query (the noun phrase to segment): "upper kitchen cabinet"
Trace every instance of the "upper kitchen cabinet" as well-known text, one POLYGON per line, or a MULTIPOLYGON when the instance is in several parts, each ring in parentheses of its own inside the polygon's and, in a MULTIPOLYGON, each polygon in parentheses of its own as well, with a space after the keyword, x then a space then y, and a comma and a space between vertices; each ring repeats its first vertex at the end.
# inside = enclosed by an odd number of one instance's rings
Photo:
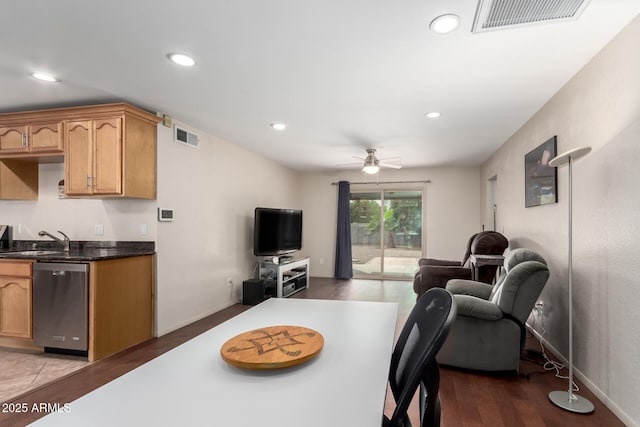
MULTIPOLYGON (((39 162, 64 161, 65 179, 65 194, 70 197, 115 198, 120 197, 156 199, 156 126, 161 120, 155 115, 124 103, 65 108, 17 113, 0 114, 0 160, 7 159, 23 162, 39 162)), ((28 177, 33 181, 33 169, 28 177)), ((15 193, 5 189, 4 193, 15 193)), ((0 190, 0 199, 4 192, 0 190)))
MULTIPOLYGON (((24 125, 0 126, 0 156, 7 154, 38 155, 45 153, 52 155, 59 155, 63 153, 63 125, 62 121, 53 121, 53 122, 24 125)), ((11 156, 14 157, 22 157, 20 156, 11 156)))
MULTIPOLYGON (((114 117, 116 118, 85 121, 67 122, 65 132, 66 149, 65 176, 66 194, 71 196, 86 195, 99 195, 116 196, 123 195, 123 179, 126 175, 123 170, 123 135, 122 126, 125 117, 114 117)), ((139 198, 146 194, 150 198, 155 198, 155 184, 153 187, 138 192, 139 198)), ((133 164, 137 162, 130 154, 128 162, 133 164)), ((155 165, 151 165, 151 169, 155 169, 155 165)), ((133 188, 128 188, 131 193, 133 188)), ((133 186, 137 185, 134 181, 133 186)))
POLYGON ((38 196, 38 164, 34 162, 8 159, 6 160, 0 160, 0 199, 11 200, 37 200, 38 196))
POLYGON ((66 121, 65 126, 65 192, 67 196, 128 197, 156 199, 156 117, 152 115, 153 121, 123 111, 119 114, 86 120, 66 121))

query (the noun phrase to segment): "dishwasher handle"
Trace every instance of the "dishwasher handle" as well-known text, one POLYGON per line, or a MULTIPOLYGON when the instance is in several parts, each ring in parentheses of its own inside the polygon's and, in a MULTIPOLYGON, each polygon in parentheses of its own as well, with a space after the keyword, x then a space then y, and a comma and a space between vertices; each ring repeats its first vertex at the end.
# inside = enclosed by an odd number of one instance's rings
POLYGON ((33 264, 33 272, 44 272, 51 275, 56 276, 64 276, 72 272, 80 272, 87 273, 89 270, 89 263, 72 263, 50 262, 37 262, 33 264))

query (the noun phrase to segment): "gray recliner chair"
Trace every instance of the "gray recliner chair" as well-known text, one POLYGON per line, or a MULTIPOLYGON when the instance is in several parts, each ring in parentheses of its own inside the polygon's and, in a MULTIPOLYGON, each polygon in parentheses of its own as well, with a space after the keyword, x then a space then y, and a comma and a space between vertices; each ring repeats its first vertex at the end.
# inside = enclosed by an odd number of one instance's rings
POLYGON ((510 251, 505 257, 504 270, 495 286, 468 280, 450 280, 446 287, 454 296, 457 306, 457 315, 455 323, 437 357, 439 364, 470 369, 488 371, 518 371, 520 354, 524 346, 526 335, 525 323, 549 277, 549 270, 543 257, 531 250, 521 248, 510 251))

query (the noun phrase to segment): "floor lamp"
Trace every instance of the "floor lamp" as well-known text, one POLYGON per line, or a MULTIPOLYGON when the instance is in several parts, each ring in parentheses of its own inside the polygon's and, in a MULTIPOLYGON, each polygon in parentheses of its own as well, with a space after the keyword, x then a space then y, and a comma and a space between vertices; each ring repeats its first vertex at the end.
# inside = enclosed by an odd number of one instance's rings
POLYGON ((558 167, 568 163, 568 199, 569 203, 568 214, 568 303, 569 325, 569 382, 568 391, 554 391, 549 394, 549 398, 554 404, 563 409, 577 413, 589 413, 594 411, 594 406, 589 400, 574 393, 573 386, 573 359, 572 294, 572 165, 573 161, 587 154, 591 151, 591 147, 581 147, 566 152, 553 158, 548 164, 552 167, 558 167))

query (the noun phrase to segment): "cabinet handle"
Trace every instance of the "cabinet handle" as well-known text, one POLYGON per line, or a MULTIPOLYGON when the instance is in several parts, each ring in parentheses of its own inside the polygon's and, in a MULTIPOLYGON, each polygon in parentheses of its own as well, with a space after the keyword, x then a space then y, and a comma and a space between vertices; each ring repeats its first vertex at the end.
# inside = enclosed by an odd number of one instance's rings
POLYGON ((25 143, 24 145, 25 147, 29 147, 29 135, 27 134, 23 134, 24 136, 25 143))
POLYGON ((90 187, 89 181, 90 177, 91 176, 86 176, 86 188, 89 189, 90 187))
POLYGON ((25 136, 27 136, 23 133, 21 133, 21 147, 25 147, 25 136))

